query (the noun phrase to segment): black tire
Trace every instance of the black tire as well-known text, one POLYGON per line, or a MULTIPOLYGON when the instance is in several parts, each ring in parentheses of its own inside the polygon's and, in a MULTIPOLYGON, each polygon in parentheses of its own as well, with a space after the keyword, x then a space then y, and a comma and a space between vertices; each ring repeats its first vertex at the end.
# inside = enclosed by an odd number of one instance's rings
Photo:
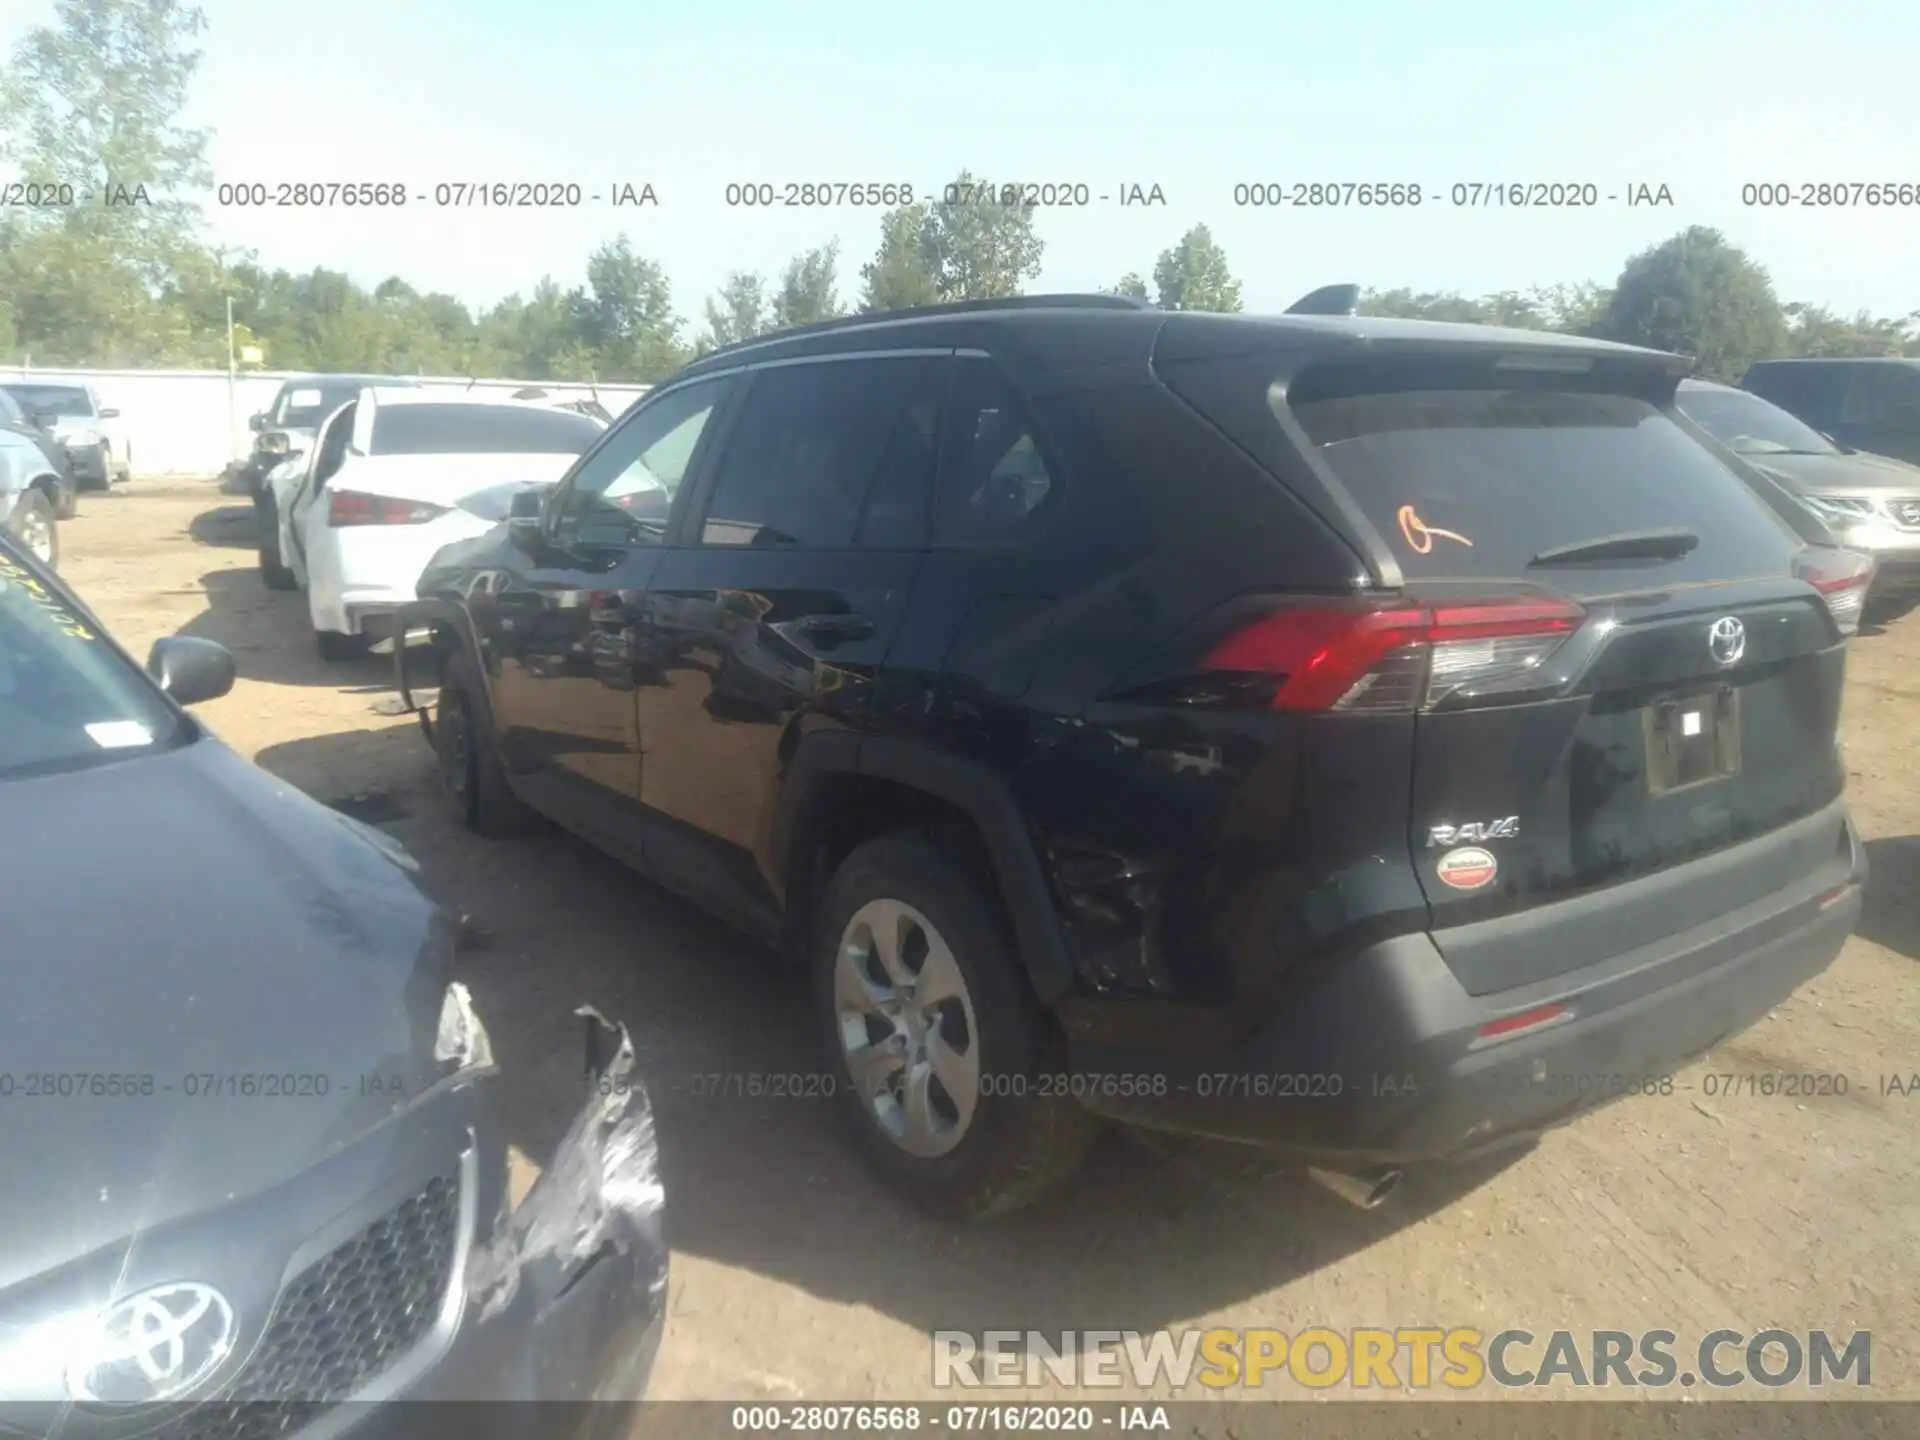
POLYGON ((497 838, 525 832, 533 820, 533 812, 512 793, 499 754, 485 690, 468 651, 460 648, 447 658, 435 707, 433 734, 442 787, 455 820, 474 833, 497 838))
POLYGON ((277 506, 270 495, 255 495, 256 522, 258 526, 257 547, 259 572, 266 588, 282 591, 297 590, 297 578, 294 572, 281 562, 277 524, 277 506))
POLYGON ((330 663, 349 663, 362 658, 368 654, 372 643, 371 637, 323 630, 316 630, 317 649, 322 659, 330 663))
POLYGON ((58 570, 60 546, 55 503, 42 488, 34 487, 23 492, 17 500, 8 521, 9 528, 15 537, 51 570, 58 570), (43 529, 48 553, 43 556, 34 550, 28 539, 29 533, 41 533, 43 529))
POLYGON ((995 1219, 1030 1204, 1077 1169, 1100 1132, 1098 1119, 1069 1096, 1042 1092, 1039 1076, 1060 1073, 1060 1043, 1030 990, 994 884, 958 837, 937 831, 907 830, 864 843, 845 859, 827 887, 819 912, 812 957, 814 1009, 839 1107, 865 1157, 887 1181, 922 1207, 949 1220, 995 1219), (961 971, 977 1027, 978 1071, 984 1083, 967 1127, 954 1149, 933 1157, 910 1154, 887 1135, 856 1089, 840 1034, 835 999, 835 974, 842 936, 859 909, 874 900, 902 901, 928 919, 946 943, 961 971))

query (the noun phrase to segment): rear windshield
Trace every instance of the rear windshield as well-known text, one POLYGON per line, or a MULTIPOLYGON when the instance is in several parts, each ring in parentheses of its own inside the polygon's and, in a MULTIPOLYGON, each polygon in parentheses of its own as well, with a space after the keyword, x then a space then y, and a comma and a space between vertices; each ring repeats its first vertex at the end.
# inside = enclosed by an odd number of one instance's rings
MULTIPOLYGON (((1285 402, 1323 460, 1386 541, 1409 580, 1446 578, 1569 579, 1566 568, 1543 570, 1528 563, 1546 550, 1624 533, 1683 528, 1698 534, 1700 545, 1682 560, 1657 561, 1662 573, 1700 579, 1776 573, 1800 542, 1744 482, 1654 403, 1652 382, 1496 372, 1484 364, 1467 371, 1423 363, 1416 367, 1325 366, 1294 379, 1285 402), (1468 377, 1457 388, 1443 382, 1452 374, 1468 377)), ((1270 399, 1257 407, 1231 395, 1226 375, 1216 371, 1204 388, 1222 400, 1215 420, 1256 454, 1272 453, 1279 426, 1270 399), (1247 435, 1235 431, 1271 425, 1275 434, 1247 435)), ((1230 365, 1267 393, 1272 373, 1250 358, 1230 365)), ((1206 393, 1188 395, 1211 412, 1206 393)))
POLYGON ((580 455, 597 439, 606 427, 589 417, 530 404, 503 405, 426 403, 388 406, 376 410, 369 455, 510 453, 515 454, 580 455))

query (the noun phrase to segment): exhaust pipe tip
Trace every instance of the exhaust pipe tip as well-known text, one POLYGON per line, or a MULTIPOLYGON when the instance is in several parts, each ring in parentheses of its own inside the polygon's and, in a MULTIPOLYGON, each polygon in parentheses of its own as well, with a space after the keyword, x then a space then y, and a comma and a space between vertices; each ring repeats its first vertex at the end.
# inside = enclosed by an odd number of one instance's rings
POLYGON ((1314 1182, 1360 1209, 1373 1210, 1383 1204, 1397 1188, 1403 1177, 1403 1172, 1393 1168, 1384 1168, 1355 1173, 1328 1170, 1318 1167, 1309 1167, 1308 1174, 1314 1182))

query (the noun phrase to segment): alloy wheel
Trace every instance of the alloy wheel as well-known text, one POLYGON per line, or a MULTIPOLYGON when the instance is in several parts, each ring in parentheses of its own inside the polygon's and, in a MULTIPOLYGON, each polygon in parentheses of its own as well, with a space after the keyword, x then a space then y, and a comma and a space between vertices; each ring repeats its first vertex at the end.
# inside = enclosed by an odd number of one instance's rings
POLYGON ((883 899, 865 903, 849 920, 839 941, 834 978, 835 1021, 849 1075, 864 1109, 885 1136, 904 1152, 932 1159, 952 1151, 966 1136, 981 1091, 980 1044, 974 1009, 963 974, 951 948, 924 914, 899 900, 883 899))
POLYGON ((24 547, 42 564, 51 565, 54 558, 54 539, 53 522, 40 507, 29 507, 22 517, 18 537, 24 547))

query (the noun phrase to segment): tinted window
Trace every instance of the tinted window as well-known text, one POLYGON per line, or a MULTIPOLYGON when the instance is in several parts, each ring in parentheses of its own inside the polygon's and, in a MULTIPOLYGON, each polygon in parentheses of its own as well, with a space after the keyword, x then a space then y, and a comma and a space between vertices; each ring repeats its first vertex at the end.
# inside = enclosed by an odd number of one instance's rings
POLYGON ((1309 376, 1295 382, 1293 412, 1320 453, 1388 543, 1409 578, 1526 575, 1533 556, 1550 548, 1624 532, 1684 526, 1702 538, 1686 565, 1688 572, 1738 576, 1779 561, 1794 542, 1743 481, 1648 400, 1624 394, 1553 387, 1551 380, 1528 388, 1355 390, 1314 398, 1309 376))
POLYGON ((356 384, 320 386, 304 384, 285 386, 277 398, 271 417, 273 424, 295 428, 316 429, 334 409, 356 398, 361 387, 356 384))
POLYGON ((1843 400, 1840 418, 1842 423, 1880 426, 1898 424, 1910 417, 1920 399, 1920 372, 1898 365, 1874 365, 1855 367, 1843 400))
POLYGON ((1814 425, 1830 425, 1838 421, 1842 401, 1847 389, 1848 367, 1827 363, 1796 365, 1757 365, 1743 378, 1742 387, 1775 403, 1814 425))
POLYGON ((93 627, 64 603, 58 593, 5 553, 0 551, 0 782, 23 775, 76 767, 177 743, 187 733, 179 718, 93 627))
POLYGON ((312 484, 317 491, 343 466, 346 450, 354 429, 357 406, 356 402, 342 407, 325 425, 324 431, 319 437, 319 446, 315 461, 312 484))
POLYGON ((1727 447, 1742 455, 1792 454, 1835 454, 1840 452, 1817 432, 1775 404, 1741 391, 1682 385, 1677 399, 1680 409, 1727 447))
POLYGON ((941 544, 990 544, 1016 541, 1032 531, 1058 487, 1044 460, 1016 391, 991 362, 975 358, 958 361, 950 402, 945 463, 942 473, 934 539, 941 544))
POLYGON ((724 378, 679 387, 646 402, 579 467, 560 500, 555 536, 563 545, 622 546, 639 541, 657 541, 662 535, 675 497, 688 472, 698 445, 731 382, 724 378))
POLYGON ((426 403, 377 407, 368 452, 374 456, 433 454, 582 454, 598 439, 605 427, 588 417, 531 405, 442 404, 426 403))
POLYGON ((92 417, 96 411, 84 387, 23 384, 10 384, 5 387, 24 410, 30 414, 46 413, 62 417, 92 417))
POLYGON ((858 531, 869 545, 917 544, 923 495, 931 472, 938 380, 946 361, 907 358, 841 361, 772 368, 757 375, 722 458, 702 534, 703 544, 838 548, 852 544, 858 531), (869 495, 876 497, 870 520, 861 525, 869 495))

